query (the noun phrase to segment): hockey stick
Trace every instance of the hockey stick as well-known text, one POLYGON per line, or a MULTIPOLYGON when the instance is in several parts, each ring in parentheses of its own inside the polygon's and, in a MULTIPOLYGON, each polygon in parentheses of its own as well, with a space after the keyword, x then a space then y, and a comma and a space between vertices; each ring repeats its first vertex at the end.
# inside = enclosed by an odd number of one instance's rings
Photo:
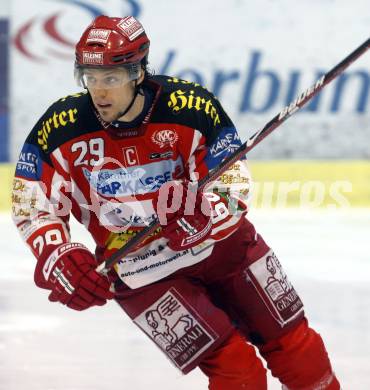
MULTIPOLYGON (((351 64, 367 51, 370 47, 370 37, 361 45, 332 69, 324 75, 312 86, 299 95, 291 104, 287 106, 271 120, 261 129, 254 134, 244 143, 230 156, 226 159, 215 169, 200 180, 198 189, 203 189, 209 183, 215 180, 233 164, 244 156, 267 136, 304 105, 326 85, 340 74, 351 64)), ((127 254, 132 251, 160 226, 158 219, 155 219, 145 228, 129 240, 127 244, 118 250, 110 257, 97 267, 97 271, 102 273, 106 272, 115 264, 127 254)))

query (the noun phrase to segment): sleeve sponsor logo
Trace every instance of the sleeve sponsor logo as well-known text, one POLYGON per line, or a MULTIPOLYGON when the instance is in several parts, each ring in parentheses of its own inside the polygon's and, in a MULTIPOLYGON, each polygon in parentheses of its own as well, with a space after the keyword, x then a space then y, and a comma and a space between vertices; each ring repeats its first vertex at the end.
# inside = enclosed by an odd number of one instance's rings
POLYGON ((37 203, 38 199, 37 194, 37 181, 30 182, 26 179, 21 178, 16 178, 13 180, 12 199, 12 213, 13 217, 30 217, 36 214, 38 210, 35 207, 37 203))
POLYGON ((214 188, 215 188, 217 192, 223 192, 227 198, 231 207, 233 200, 240 200, 236 202, 237 210, 244 210, 239 201, 245 202, 249 199, 249 195, 251 184, 251 178, 247 167, 245 162, 239 161, 231 166, 228 170, 223 173, 214 184, 214 188))
POLYGON ((87 38, 87 42, 107 43, 111 30, 103 29, 92 29, 89 33, 87 38))
POLYGON ((161 148, 165 148, 163 147, 168 146, 172 147, 177 143, 178 139, 178 135, 176 131, 168 129, 164 129, 162 130, 158 130, 153 133, 151 137, 152 142, 159 146, 161 148))
POLYGON ((117 26, 120 28, 130 41, 132 41, 137 37, 144 32, 144 28, 142 27, 141 23, 137 21, 134 17, 130 16, 131 17, 125 17, 117 26))
POLYGON ((112 169, 101 169, 97 171, 93 171, 83 168, 83 172, 91 187, 99 194, 105 196, 129 196, 149 193, 157 191, 162 184, 173 179, 173 172, 177 171, 179 166, 183 171, 183 167, 180 156, 176 161, 168 160, 147 164, 140 167, 133 167, 112 169))
POLYGON ((83 64, 90 65, 102 65, 104 60, 103 53, 99 53, 93 52, 84 51, 82 60, 83 64))
POLYGON ((42 162, 40 156, 40 152, 38 148, 34 145, 25 143, 19 156, 18 161, 16 167, 16 174, 17 176, 33 180, 39 180, 42 174, 42 162))
POLYGON ((50 134, 53 130, 61 127, 65 127, 69 123, 74 123, 78 120, 76 116, 78 111, 75 107, 74 109, 70 109, 66 111, 62 111, 58 113, 54 112, 53 116, 49 118, 42 122, 42 128, 38 132, 38 143, 41 147, 43 151, 48 149, 48 139, 50 134))
POLYGON ((205 160, 209 169, 213 168, 223 161, 225 158, 229 156, 237 150, 242 144, 239 136, 235 128, 224 128, 217 137, 214 141, 209 147, 209 150, 205 160))
POLYGON ((238 149, 241 144, 240 138, 235 129, 231 128, 232 129, 224 129, 219 135, 210 147, 209 146, 210 154, 214 157, 218 157, 226 154, 227 155, 231 154, 238 149))
POLYGON ((191 308, 182 298, 175 289, 172 288, 142 313, 133 321, 146 333, 180 370, 185 370, 187 366, 195 360, 201 353, 206 351, 210 347, 217 337, 217 335, 212 335, 197 319, 192 312, 191 308))

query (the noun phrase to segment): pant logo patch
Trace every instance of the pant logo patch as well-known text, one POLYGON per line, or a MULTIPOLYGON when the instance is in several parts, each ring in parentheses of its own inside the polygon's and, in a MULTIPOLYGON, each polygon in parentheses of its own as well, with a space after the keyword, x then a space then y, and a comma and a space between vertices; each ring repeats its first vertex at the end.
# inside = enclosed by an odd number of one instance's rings
POLYGON ((133 320, 166 354, 175 365, 177 367, 182 370, 193 361, 216 340, 199 322, 186 306, 177 292, 173 288, 168 291, 150 307, 133 320))
POLYGON ((303 309, 303 304, 291 283, 288 279, 276 255, 270 250, 267 254, 252 264, 246 271, 246 276, 247 280, 252 282, 257 291, 262 298, 276 320, 283 326, 287 323, 295 318, 303 309))

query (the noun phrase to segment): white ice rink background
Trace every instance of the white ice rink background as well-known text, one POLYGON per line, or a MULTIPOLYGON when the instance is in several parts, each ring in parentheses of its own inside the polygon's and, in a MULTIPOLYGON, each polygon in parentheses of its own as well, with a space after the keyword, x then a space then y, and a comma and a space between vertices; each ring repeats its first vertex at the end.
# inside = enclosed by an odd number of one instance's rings
MULTIPOLYGON (((326 72, 369 37, 370 9, 368 0, 247 0, 172 0, 0 0, 0 16, 11 14, 11 36, 19 38, 20 48, 13 42, 10 49, 10 107, 11 121, 9 155, 14 163, 27 133, 52 101, 76 91, 73 75, 73 44, 96 10, 112 16, 132 12, 144 23, 152 41, 150 59, 152 67, 157 71, 201 82, 216 93, 238 128, 243 141, 281 110, 295 89, 299 93, 316 81, 318 72, 326 72)), ((39 289, 33 284, 34 259, 18 235, 8 212, 2 212, 0 219, 0 390, 203 390, 207 388, 207 380, 198 369, 183 377, 147 337, 137 328, 114 302, 80 313, 47 301, 47 292, 39 289)), ((304 303, 311 324, 324 338, 335 370, 345 390, 369 390, 370 383, 370 209, 348 208, 330 209, 252 209, 249 216, 259 231, 273 248, 304 303)), ((325 88, 314 110, 298 113, 252 152, 251 159, 303 158, 308 160, 323 159, 331 162, 341 158, 369 161, 370 52, 351 66, 342 85, 337 80, 325 88)), ((93 248, 93 243, 81 226, 72 224, 72 238, 93 248)), ((281 390, 279 383, 269 375, 269 390, 281 390)))
MULTIPOLYGON (((22 243, 10 221, 8 214, 1 214, 0 220, 1 261, 0 270, 0 390, 146 390, 150 389, 171 390, 202 390, 207 388, 207 380, 198 369, 183 377, 148 338, 138 330, 116 304, 111 302, 104 306, 83 312, 75 312, 57 304, 48 302, 46 293, 33 285, 34 260, 29 251, 22 243)), ((345 390, 365 390, 370 388, 369 366, 370 362, 370 257, 369 252, 370 210, 337 209, 328 211, 270 210, 252 210, 250 216, 260 232, 274 249, 294 285, 303 299, 310 322, 324 337, 335 369, 345 390)), ((73 240, 93 244, 81 226, 72 225, 73 240)), ((281 387, 276 380, 269 376, 269 390, 277 390, 281 387)))

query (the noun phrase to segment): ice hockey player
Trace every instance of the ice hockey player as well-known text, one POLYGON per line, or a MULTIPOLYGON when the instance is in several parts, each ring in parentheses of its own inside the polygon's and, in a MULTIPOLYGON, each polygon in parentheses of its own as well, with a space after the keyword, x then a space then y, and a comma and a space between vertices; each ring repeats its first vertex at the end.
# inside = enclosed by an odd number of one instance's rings
POLYGON ((340 386, 334 374, 322 339, 308 324, 301 299, 288 279, 277 257, 246 217, 250 182, 245 160, 237 162, 204 192, 196 191, 197 182, 241 145, 236 129, 215 96, 200 85, 166 75, 153 75, 147 68, 150 42, 140 22, 131 16, 120 18, 99 16, 87 27, 76 47, 75 78, 85 91, 62 98, 51 105, 32 130, 25 142, 17 164, 13 190, 13 219, 23 238, 37 259, 34 276, 36 285, 49 291, 49 301, 62 303, 73 310, 84 310, 113 298, 134 321, 185 375, 197 366, 209 379, 209 390, 267 389, 266 370, 255 349, 259 350, 273 376, 279 379, 285 390, 338 390, 340 386), (162 226, 104 276, 95 268, 152 221, 158 215, 162 226), (70 213, 87 228, 96 243, 95 253, 91 253, 83 244, 71 241, 69 226, 70 213))

